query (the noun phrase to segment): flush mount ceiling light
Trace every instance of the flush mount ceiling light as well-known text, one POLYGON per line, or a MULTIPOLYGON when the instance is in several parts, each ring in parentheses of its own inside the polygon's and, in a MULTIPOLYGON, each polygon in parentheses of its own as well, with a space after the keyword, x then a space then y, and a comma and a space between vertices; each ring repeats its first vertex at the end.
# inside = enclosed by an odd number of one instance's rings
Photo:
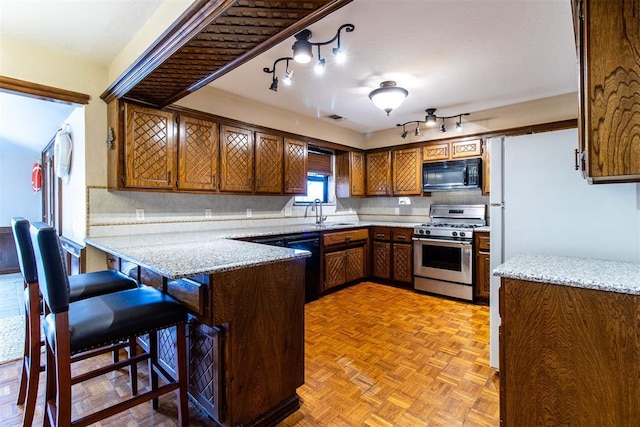
POLYGON ((290 85, 292 81, 293 71, 289 71, 288 67, 290 59, 302 64, 311 62, 313 58, 313 46, 317 47, 318 60, 314 66, 314 70, 317 75, 323 74, 325 69, 326 59, 321 57, 321 46, 329 45, 335 42, 337 44, 332 48, 332 52, 335 57, 335 63, 343 63, 346 57, 344 52, 341 48, 341 42, 340 38, 342 30, 346 32, 354 32, 355 26, 351 24, 345 24, 340 26, 333 38, 324 42, 311 42, 312 32, 307 29, 303 30, 294 36, 296 40, 292 46, 293 56, 279 58, 275 61, 271 70, 267 67, 263 68, 264 73, 272 73, 272 81, 270 89, 277 92, 278 79, 275 74, 277 62, 286 61, 287 70, 285 75, 282 79, 283 84, 290 85))
POLYGON ((416 129, 414 134, 416 137, 421 135, 419 130, 420 124, 424 123, 428 127, 435 127, 437 124, 437 120, 441 120, 440 132, 446 132, 445 120, 454 118, 458 118, 455 124, 456 130, 458 132, 462 131, 462 116, 468 116, 470 113, 457 114, 452 116, 444 117, 440 117, 435 115, 436 108, 430 108, 425 110, 427 114, 424 121, 419 120, 409 121, 402 124, 396 124, 396 126, 404 128, 401 137, 404 139, 407 135, 406 126, 413 123, 416 123, 416 129))
POLYGON ((388 117, 393 109, 399 107, 408 95, 408 90, 398 86, 395 81, 385 81, 381 83, 379 88, 373 90, 369 93, 369 97, 376 107, 386 112, 388 117))

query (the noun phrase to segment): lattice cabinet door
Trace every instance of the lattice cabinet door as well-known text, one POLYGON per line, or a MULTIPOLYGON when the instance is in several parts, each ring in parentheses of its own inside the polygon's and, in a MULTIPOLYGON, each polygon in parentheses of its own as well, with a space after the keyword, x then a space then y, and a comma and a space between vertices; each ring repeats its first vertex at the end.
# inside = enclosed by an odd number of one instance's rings
POLYGON ((256 132, 256 143, 255 154, 256 158, 255 177, 255 191, 262 193, 282 193, 283 173, 283 141, 282 137, 272 135, 264 133, 256 132))
POLYGON ((450 159, 450 145, 447 141, 442 143, 434 143, 427 145, 423 148, 423 162, 431 161, 446 160, 450 159))
POLYGON ((373 257, 373 276, 378 278, 389 279, 391 278, 391 243, 374 241, 372 245, 373 257))
POLYGON ((190 190, 217 190, 218 186, 219 135, 217 123, 181 115, 179 119, 178 160, 178 188, 190 190))
POLYGON ((482 154, 482 139, 476 139, 472 140, 451 142, 451 152, 452 158, 478 157, 482 154))
POLYGON ((284 193, 289 194, 307 194, 307 172, 308 168, 307 147, 307 143, 302 141, 286 138, 284 142, 284 193))
POLYGON ((346 281, 348 282, 364 278, 366 274, 365 271, 366 260, 365 255, 365 245, 345 250, 346 254, 346 281))
POLYGON ((366 194, 370 196, 391 196, 391 155, 390 151, 384 151, 382 152, 366 153, 366 160, 367 188, 366 194))
POLYGON ((340 198, 357 197, 365 197, 365 157, 364 153, 358 152, 344 152, 335 155, 335 172, 336 196, 340 198))
POLYGON ((365 196, 365 157, 364 153, 358 152, 350 152, 350 180, 351 196, 365 196))
POLYGON ((413 281, 412 257, 413 249, 412 244, 394 243, 393 246, 393 279, 397 281, 408 283, 412 283, 413 281))
POLYGON ((393 195, 420 195, 422 190, 421 178, 422 172, 422 163, 420 155, 420 148, 410 148, 412 149, 396 150, 393 153, 393 195))
POLYGON ((223 361, 225 336, 225 329, 221 327, 211 327, 196 321, 192 321, 189 326, 188 344, 189 376, 189 394, 210 414, 218 421, 224 422, 226 417, 223 409, 225 405, 224 374, 224 365, 223 361))
POLYGON ((324 254, 324 267, 325 289, 326 289, 346 283, 346 268, 345 270, 346 255, 345 251, 337 251, 324 254))
POLYGON ((222 126, 220 147, 221 151, 221 169, 220 190, 232 192, 253 192, 254 188, 254 145, 253 132, 249 130, 230 126, 222 126))
POLYGON ((173 113, 127 104, 125 104, 125 139, 124 152, 125 164, 124 183, 125 187, 173 189, 176 178, 176 139, 173 113))

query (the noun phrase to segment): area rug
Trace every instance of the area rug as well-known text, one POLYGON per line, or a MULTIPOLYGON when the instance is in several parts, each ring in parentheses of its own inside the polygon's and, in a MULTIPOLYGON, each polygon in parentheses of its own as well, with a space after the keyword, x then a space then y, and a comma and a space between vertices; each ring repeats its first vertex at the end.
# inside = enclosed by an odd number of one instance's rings
POLYGON ((24 346, 24 315, 17 315, 19 316, 8 317, 0 319, 0 364, 5 363, 19 359, 23 356, 24 346))

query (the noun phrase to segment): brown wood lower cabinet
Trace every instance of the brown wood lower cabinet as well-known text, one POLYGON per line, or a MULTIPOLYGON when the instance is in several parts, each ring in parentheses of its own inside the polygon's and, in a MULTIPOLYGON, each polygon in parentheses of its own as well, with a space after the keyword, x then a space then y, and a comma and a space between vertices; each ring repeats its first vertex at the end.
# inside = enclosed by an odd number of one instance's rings
MULTIPOLYGON (((170 280, 146 268, 141 268, 121 258, 107 254, 109 268, 125 271, 143 283, 164 291, 183 303, 191 312, 190 331, 188 338, 189 374, 189 394, 209 416, 223 427, 243 425, 264 426, 275 425, 301 406, 296 390, 304 384, 304 292, 305 259, 299 259, 176 280, 170 280)), ((175 368, 173 348, 175 344, 175 327, 159 332, 158 356, 165 368, 172 372, 175 368)), ((364 263, 364 248, 348 248, 343 253, 345 278, 361 274, 358 262, 364 263)), ((141 346, 148 346, 148 338, 140 340, 141 346)))
POLYGON ((369 233, 367 229, 356 229, 344 231, 324 233, 322 238, 323 244, 323 254, 324 292, 332 288, 367 277, 368 235, 369 233))
POLYGON ((376 227, 372 227, 372 276, 379 279, 390 280, 404 287, 412 287, 413 283, 413 256, 412 229, 406 228, 376 227))
POLYGON ((474 235, 475 258, 474 262, 475 266, 475 274, 474 278, 475 282, 475 297, 477 302, 488 303, 490 295, 490 276, 491 272, 490 263, 490 233, 487 231, 475 232, 474 235))
POLYGON ((500 393, 501 425, 508 427, 517 426, 640 426, 640 296, 597 290, 503 278, 500 290, 500 393))

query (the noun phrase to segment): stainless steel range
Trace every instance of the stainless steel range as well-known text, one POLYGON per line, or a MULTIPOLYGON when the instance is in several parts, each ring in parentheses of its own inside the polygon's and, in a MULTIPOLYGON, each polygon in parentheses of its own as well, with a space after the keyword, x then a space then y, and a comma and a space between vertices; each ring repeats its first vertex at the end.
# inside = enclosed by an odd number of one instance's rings
POLYGON ((473 300, 473 234, 474 228, 486 225, 486 205, 430 205, 430 222, 416 226, 414 230, 414 289, 471 301, 473 300))

